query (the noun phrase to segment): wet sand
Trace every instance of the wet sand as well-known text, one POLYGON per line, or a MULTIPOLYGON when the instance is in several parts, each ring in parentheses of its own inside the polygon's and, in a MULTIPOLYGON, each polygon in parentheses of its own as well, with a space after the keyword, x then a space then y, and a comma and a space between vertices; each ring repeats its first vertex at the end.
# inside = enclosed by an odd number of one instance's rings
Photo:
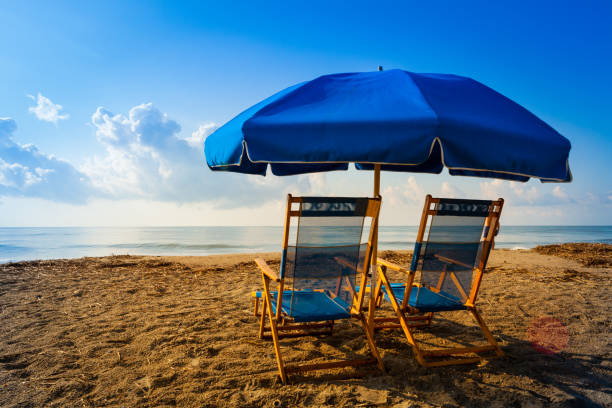
MULTIPOLYGON (((504 358, 485 360, 482 364, 445 368, 422 368, 417 364, 401 331, 377 332, 376 341, 387 368, 386 375, 369 368, 315 372, 293 377, 291 385, 283 386, 278 382, 272 342, 257 339, 257 319, 253 316, 250 292, 262 284, 251 254, 198 257, 150 257, 130 256, 25 262, 0 265, 0 406, 14 407, 43 406, 262 406, 427 406, 462 407, 612 406, 612 301, 611 276, 612 246, 572 245, 560 248, 548 247, 535 250, 494 250, 478 301, 480 311, 505 353, 504 358)), ((353 322, 338 324, 333 336, 283 339, 281 345, 287 361, 350 357, 368 351, 361 331, 353 322)), ((418 337, 433 347, 482 341, 477 328, 468 313, 452 312, 435 319, 432 327, 419 332, 418 337)), ((386 251, 380 256, 407 265, 410 253, 386 251)), ((262 254, 275 268, 279 264, 279 254, 262 254)), ((391 308, 385 304, 379 315, 391 316, 391 308)))

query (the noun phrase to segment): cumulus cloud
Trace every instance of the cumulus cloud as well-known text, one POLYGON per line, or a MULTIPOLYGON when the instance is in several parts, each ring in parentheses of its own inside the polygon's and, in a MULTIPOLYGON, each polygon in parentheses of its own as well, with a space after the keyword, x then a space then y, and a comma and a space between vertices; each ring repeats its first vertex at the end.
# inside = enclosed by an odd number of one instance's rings
POLYGON ((63 120, 69 118, 69 115, 60 113, 63 108, 60 104, 54 104, 50 99, 44 96, 40 92, 35 98, 32 94, 27 96, 36 102, 36 106, 29 107, 29 112, 32 113, 40 120, 57 124, 58 120, 63 120))
POLYGON ((557 198, 564 201, 567 201, 569 198, 568 194, 565 191, 561 186, 555 186, 555 187, 552 191, 552 195, 557 198))
POLYGON ((393 186, 386 186, 383 190, 383 195, 386 201, 388 201, 394 206, 402 204, 414 204, 422 202, 426 194, 423 188, 416 180, 415 176, 410 176, 406 182, 402 184, 393 186))
POLYGON ((153 200, 182 202, 211 201, 221 202, 225 205, 253 205, 269 200, 265 191, 283 191, 295 185, 296 181, 289 179, 278 179, 264 183, 254 183, 252 178, 237 174, 213 174, 208 170, 204 161, 202 145, 202 140, 216 128, 215 123, 208 123, 200 126, 189 138, 180 137, 181 126, 150 103, 134 106, 126 115, 114 113, 100 106, 92 116, 91 122, 95 129, 97 138, 104 147, 106 154, 88 159, 82 169, 90 178, 95 187, 106 194, 119 198, 144 198, 153 200))
POLYGON ((535 183, 523 183, 501 180, 496 180, 481 182, 480 189, 482 197, 488 199, 496 199, 500 197, 504 198, 508 202, 515 206, 552 206, 562 204, 578 202, 568 194, 563 187, 558 185, 553 187, 549 184, 539 185, 536 187, 535 183))
POLYGON ((42 153, 33 145, 22 145, 13 141, 12 136, 17 129, 15 121, 10 118, 0 118, 0 195, 8 196, 41 197, 61 202, 78 203, 83 203, 94 193, 87 176, 65 161, 42 153))
MULTIPOLYGON (((202 144, 204 139, 217 128, 215 123, 204 123, 187 138, 181 135, 181 126, 151 104, 136 105, 126 114, 116 114, 103 107, 97 108, 90 120, 102 149, 101 154, 86 158, 78 168, 67 162, 41 152, 33 145, 20 145, 13 141, 12 135, 17 129, 15 121, 8 118, 0 120, 0 196, 15 196, 34 197, 70 203, 83 203, 91 198, 126 199, 141 199, 179 203, 206 202, 225 208, 240 206, 255 206, 279 197, 279 193, 308 191, 318 180, 307 178, 250 177, 238 174, 214 174, 209 171, 204 161, 202 144)), ((57 109, 55 117, 60 120, 60 105, 54 105, 57 109)), ((39 95, 43 105, 52 103, 39 95)))
POLYGON ((440 191, 441 191, 442 196, 449 198, 450 198, 462 197, 466 195, 459 189, 454 186, 450 183, 446 181, 444 181, 441 185, 440 191))
POLYGON ((210 123, 201 124, 196 131, 192 132, 191 136, 184 139, 190 146, 203 150, 203 144, 205 139, 216 130, 219 126, 213 122, 208 122, 210 123))

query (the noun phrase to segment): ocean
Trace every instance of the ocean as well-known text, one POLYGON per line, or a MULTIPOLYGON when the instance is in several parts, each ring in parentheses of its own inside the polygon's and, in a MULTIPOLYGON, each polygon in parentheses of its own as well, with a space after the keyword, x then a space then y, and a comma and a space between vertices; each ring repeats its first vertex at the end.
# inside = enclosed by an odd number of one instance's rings
MULTIPOLYGON (((0 228, 0 263, 25 260, 67 258, 74 258, 88 256, 102 256, 123 254, 142 255, 201 255, 250 252, 268 252, 279 251, 282 238, 282 227, 66 227, 46 227, 44 228, 0 228)), ((496 247, 514 249, 531 248, 537 245, 570 242, 591 242, 612 243, 612 226, 503 226, 496 240, 496 247)), ((380 227, 379 249, 413 249, 417 226, 380 227)))

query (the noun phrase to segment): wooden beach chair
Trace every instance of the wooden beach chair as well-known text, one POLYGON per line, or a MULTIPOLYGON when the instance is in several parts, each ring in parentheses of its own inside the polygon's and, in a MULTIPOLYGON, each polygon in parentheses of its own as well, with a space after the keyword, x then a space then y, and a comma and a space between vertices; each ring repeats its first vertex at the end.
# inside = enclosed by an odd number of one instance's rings
POLYGON ((372 238, 378 218, 381 198, 314 197, 294 197, 289 194, 288 199, 280 269, 278 273, 268 266, 262 258, 255 260, 261 271, 263 283, 261 315, 259 337, 264 338, 268 332, 272 338, 281 381, 286 384, 288 374, 313 370, 376 364, 384 371, 383 364, 367 325, 363 310, 364 297, 372 254, 372 238), (356 318, 363 328, 371 354, 370 358, 304 364, 286 365, 281 354, 279 338, 289 336, 303 336, 331 332, 335 320, 356 318), (271 291, 272 281, 278 285, 277 290, 271 291))
POLYGON ((435 198, 427 195, 410 268, 406 269, 390 262, 378 258, 378 277, 375 289, 375 305, 379 305, 383 297, 391 303, 397 318, 375 318, 370 323, 371 328, 378 329, 401 328, 412 346, 418 362, 424 366, 442 366, 478 362, 481 358, 478 353, 493 352, 498 356, 504 355, 476 309, 475 304, 488 258, 494 243, 494 238, 499 228, 499 221, 503 205, 503 198, 493 201, 435 198), (474 317, 488 342, 487 345, 429 350, 422 349, 413 336, 413 329, 431 324, 434 314, 465 309, 474 317), (390 269, 405 274, 405 284, 391 283, 388 273, 390 269), (417 284, 415 278, 420 271, 420 279, 417 284))

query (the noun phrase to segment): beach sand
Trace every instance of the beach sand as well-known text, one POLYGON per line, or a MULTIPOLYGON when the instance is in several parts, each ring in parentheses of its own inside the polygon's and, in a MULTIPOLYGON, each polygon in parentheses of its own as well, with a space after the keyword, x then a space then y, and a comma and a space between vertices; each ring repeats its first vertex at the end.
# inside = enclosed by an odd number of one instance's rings
MULTIPOLYGON (((506 354, 503 358, 485 360, 482 364, 444 368, 420 368, 401 331, 381 331, 375 337, 387 369, 386 375, 370 368, 315 372, 293 377, 289 386, 279 384, 272 342, 256 338, 258 320, 253 316, 251 291, 261 287, 261 277, 252 261, 254 254, 195 257, 152 257, 130 256, 25 262, 0 265, 0 406, 17 407, 40 406, 243 406, 282 407, 307 405, 318 406, 443 406, 528 407, 551 406, 612 406, 612 290, 610 285, 612 246, 572 245, 531 250, 493 250, 478 302, 481 313, 506 354), (530 341, 546 334, 541 322, 556 322, 556 331, 548 347, 534 347, 530 341)), ((332 337, 283 339, 281 345, 287 361, 350 356, 368 351, 361 331, 353 322, 338 324, 332 337)), ((453 312, 437 318, 431 328, 420 331, 418 337, 430 345, 451 346, 457 341, 482 341, 479 332, 467 312, 453 312)), ((381 256, 406 265, 410 259, 409 253, 385 251, 381 256)), ((279 262, 279 254, 262 254, 276 268, 279 262)), ((391 308, 386 304, 379 315, 391 316, 391 308)))

